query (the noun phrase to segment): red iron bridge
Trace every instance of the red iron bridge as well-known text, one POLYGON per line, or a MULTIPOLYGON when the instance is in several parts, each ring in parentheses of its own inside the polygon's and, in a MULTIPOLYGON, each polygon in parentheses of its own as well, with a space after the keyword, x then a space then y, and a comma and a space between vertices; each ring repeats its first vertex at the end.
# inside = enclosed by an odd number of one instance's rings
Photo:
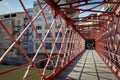
MULTIPOLYGON (((0 18, 0 29, 3 29, 8 36, 10 37, 10 41, 12 42, 8 48, 3 52, 5 53, 0 52, 0 80, 120 80, 120 0, 39 0, 35 1, 34 6, 38 5, 37 6, 39 9, 37 13, 32 16, 28 13, 28 9, 26 8, 26 4, 23 2, 26 0, 18 0, 19 4, 20 4, 24 11, 24 13, 29 22, 23 29, 19 34, 18 36, 14 36, 9 29, 0 18), (23 40, 24 42, 25 34, 32 28, 34 34, 32 34, 37 36, 37 42, 39 42, 38 48, 37 48, 36 52, 30 54, 26 51, 22 45, 23 40), (17 66, 12 64, 13 65, 7 64, 7 65, 4 63, 7 59, 10 54, 14 54, 10 52, 15 50, 13 49, 17 49, 17 50, 22 53, 19 54, 15 53, 18 59, 19 57, 18 62, 21 58, 21 62, 22 62, 24 58, 27 62, 23 64, 17 66), (43 32, 47 31, 46 32, 46 34, 41 38, 38 28, 36 28, 36 24, 39 24, 40 22, 38 18, 41 18, 38 16, 42 16, 42 20, 46 26, 46 30, 42 31, 43 32), (53 17, 49 19, 45 16, 47 16, 45 10, 49 8, 48 13, 53 17), (50 35, 50 40, 52 44, 52 46, 51 46, 45 43, 47 42, 50 35), (41 48, 43 51, 43 53, 40 53, 41 48), (60 45, 56 45, 59 41, 60 45), (55 34, 55 30, 58 33, 56 34, 55 34), (39 65, 43 65, 40 68, 39 65), (54 34, 57 36, 55 37, 54 38, 54 34)), ((5 0, 0 0, 0 4, 3 1, 5 0)), ((11 58, 9 61, 13 60, 11 58)), ((14 16, 16 15, 11 15, 14 16)), ((17 58, 16 60, 17 63, 17 58)))

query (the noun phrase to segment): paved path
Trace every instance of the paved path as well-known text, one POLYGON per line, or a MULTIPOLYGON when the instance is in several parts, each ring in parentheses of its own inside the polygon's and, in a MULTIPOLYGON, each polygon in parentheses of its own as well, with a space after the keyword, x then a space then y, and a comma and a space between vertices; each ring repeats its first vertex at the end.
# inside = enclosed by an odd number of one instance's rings
POLYGON ((68 67, 55 78, 55 80, 118 80, 112 72, 102 60, 96 52, 95 50, 86 50, 80 58, 80 56, 74 61, 72 61, 74 62, 70 64, 69 67, 68 67))

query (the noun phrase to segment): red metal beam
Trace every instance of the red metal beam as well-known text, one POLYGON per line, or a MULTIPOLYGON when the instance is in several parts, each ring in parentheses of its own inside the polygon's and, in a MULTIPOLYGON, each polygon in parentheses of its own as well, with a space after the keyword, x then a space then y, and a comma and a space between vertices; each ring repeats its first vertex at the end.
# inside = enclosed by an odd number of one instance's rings
POLYGON ((77 32, 79 35, 80 33, 79 32, 75 27, 71 21, 70 18, 68 18, 65 14, 61 12, 59 6, 52 0, 45 0, 45 2, 49 4, 51 8, 55 11, 55 16, 59 15, 60 16, 66 21, 67 25, 72 25, 70 26, 74 29, 72 30, 76 30, 74 31, 77 32))
MULTIPOLYGON (((103 1, 99 2, 98 1, 94 2, 90 2, 88 1, 87 5, 86 3, 77 5, 78 6, 74 6, 74 9, 76 7, 89 5, 100 4, 118 4, 118 2, 107 2, 103 1)), ((58 5, 59 6, 65 6, 72 5, 72 3, 67 3, 58 5)), ((75 2, 78 3, 80 2, 75 2)), ((74 4, 74 3, 73 2, 73 4, 74 4)))
POLYGON ((62 10, 62 12, 67 12, 71 10, 74 11, 82 11, 93 12, 106 13, 110 13, 111 14, 113 12, 103 11, 96 10, 88 9, 79 9, 67 8, 61 8, 65 10, 62 10))

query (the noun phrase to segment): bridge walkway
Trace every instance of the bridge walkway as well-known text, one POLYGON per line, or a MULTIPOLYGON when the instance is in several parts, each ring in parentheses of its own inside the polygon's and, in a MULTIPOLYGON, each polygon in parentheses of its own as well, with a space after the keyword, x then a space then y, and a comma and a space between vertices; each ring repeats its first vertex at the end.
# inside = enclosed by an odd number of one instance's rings
POLYGON ((84 53, 75 60, 62 72, 56 77, 55 76, 55 80, 118 80, 114 74, 102 60, 95 50, 86 50, 84 53))

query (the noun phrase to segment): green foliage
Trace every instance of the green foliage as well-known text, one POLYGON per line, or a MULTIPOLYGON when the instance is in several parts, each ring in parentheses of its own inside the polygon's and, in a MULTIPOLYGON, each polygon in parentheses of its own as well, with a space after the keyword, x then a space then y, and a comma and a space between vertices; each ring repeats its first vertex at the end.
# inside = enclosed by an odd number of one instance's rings
MULTIPOLYGON (((25 68, 18 69, 4 74, 0 75, 0 80, 21 80, 25 72, 27 67, 23 67, 25 68)), ((36 71, 34 68, 31 68, 29 72, 29 75, 33 73, 33 75, 28 77, 26 80, 40 80, 40 76, 41 77, 36 71)), ((1 65, 0 66, 0 72, 3 71, 7 70, 15 66, 1 65)), ((45 75, 49 75, 52 71, 53 70, 47 70, 45 74, 45 75)), ((40 69, 41 71, 43 70, 41 69, 40 69)))

